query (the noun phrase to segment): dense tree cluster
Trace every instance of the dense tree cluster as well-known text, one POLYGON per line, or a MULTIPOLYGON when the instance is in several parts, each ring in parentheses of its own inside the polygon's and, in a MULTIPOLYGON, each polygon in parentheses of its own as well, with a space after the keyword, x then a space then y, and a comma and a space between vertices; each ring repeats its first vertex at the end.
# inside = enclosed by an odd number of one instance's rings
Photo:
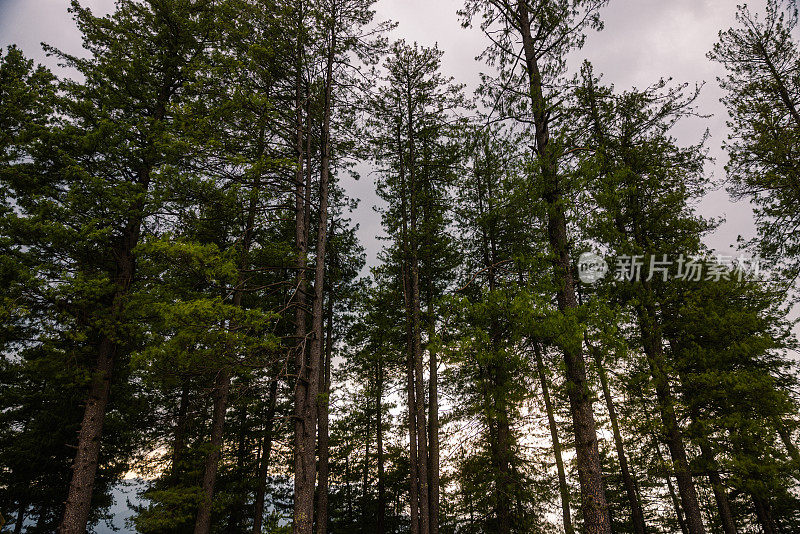
POLYGON ((467 0, 458 16, 486 40, 486 73, 474 95, 441 72, 441 49, 387 39, 394 24, 376 19, 375 0, 118 0, 111 15, 100 17, 74 0, 70 8, 86 49, 78 56, 44 46, 64 67, 60 75, 34 64, 13 45, 0 53, 0 513, 15 533, 82 534, 111 518, 114 492, 127 476, 139 482, 129 527, 141 533, 551 533, 788 533, 800 531, 799 385, 790 312, 800 264, 800 157, 800 63, 794 2, 770 0, 763 15, 740 6, 736 27, 723 31, 709 56, 729 72, 721 81, 730 115, 728 191, 754 204, 759 235, 744 246, 776 264, 764 274, 707 249, 703 239, 719 222, 698 215, 697 203, 714 184, 707 174, 707 135, 686 146, 673 137, 673 126, 699 114, 695 104, 701 89, 664 80, 622 92, 605 83, 588 62, 572 70, 588 32, 601 29, 604 0, 467 0), (368 267, 357 236, 360 206, 343 184, 365 167, 374 171, 385 240, 378 264, 368 267), (587 271, 586 251, 600 252, 611 272, 587 271))

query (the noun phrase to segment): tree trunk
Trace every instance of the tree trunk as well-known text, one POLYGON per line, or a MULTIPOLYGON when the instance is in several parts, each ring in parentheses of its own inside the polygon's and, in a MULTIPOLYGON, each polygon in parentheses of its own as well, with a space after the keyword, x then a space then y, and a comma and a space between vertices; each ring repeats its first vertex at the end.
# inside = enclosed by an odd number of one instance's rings
MULTIPOLYGON (((531 22, 527 0, 518 0, 517 9, 525 59, 530 86, 530 96, 535 128, 536 148, 543 181, 543 199, 546 203, 547 217, 547 232, 553 259, 554 280, 557 291, 556 296, 560 312, 565 313, 577 307, 575 289, 570 260, 570 252, 563 201, 561 180, 558 173, 558 163, 556 151, 550 144, 549 117, 534 41, 531 32, 531 22)), ((567 385, 575 437, 578 472, 581 489, 581 505, 587 534, 610 534, 611 527, 602 474, 591 395, 586 375, 585 357, 579 343, 563 347, 566 370, 567 385)))
POLYGON ((17 516, 14 523, 14 534, 21 534, 28 505, 26 500, 22 499, 19 503, 17 512, 17 516))
POLYGON ((421 391, 416 391, 415 368, 416 370, 415 333, 413 308, 413 295, 410 268, 411 259, 409 229, 409 213, 407 205, 407 186, 405 176, 405 159, 402 141, 401 125, 403 121, 398 121, 397 138, 396 137, 401 191, 401 249, 402 255, 401 270, 406 326, 406 338, 407 364, 406 369, 409 443, 410 487, 410 508, 411 534, 428 534, 421 530, 422 512, 420 482, 420 463, 427 460, 419 457, 419 423, 417 418, 419 411, 417 405, 423 399, 421 391))
MULTIPOLYGON (((414 374, 414 359, 412 337, 412 325, 407 312, 407 365, 406 365, 408 417, 410 478, 410 508, 411 534, 425 534, 420 532, 419 489, 418 477, 419 471, 417 465, 419 461, 417 446, 417 428, 416 417, 417 413, 414 374)), ((408 277, 404 275, 404 280, 407 286, 408 277)), ((408 302, 407 291, 404 291, 408 302)))
POLYGON ((386 530, 385 521, 386 513, 385 472, 384 461, 383 438, 382 404, 383 384, 383 378, 382 355, 378 355, 376 394, 376 428, 377 432, 376 445, 378 481, 378 505, 376 534, 385 534, 386 530))
POLYGON ((257 487, 255 496, 253 525, 252 534, 262 534, 262 529, 266 488, 266 482, 269 466, 273 440, 273 431, 277 399, 277 390, 278 382, 277 378, 273 378, 270 384, 268 403, 265 425, 261 450, 261 457, 259 465, 257 487))
POLYGON ((370 426, 369 401, 367 398, 365 409, 365 421, 366 425, 365 432, 365 443, 364 460, 362 474, 361 514, 361 533, 368 534, 368 526, 369 522, 368 513, 369 491, 369 464, 371 439, 370 426))
POLYGON ((318 408, 319 412, 318 468, 317 513, 317 534, 327 534, 328 530, 329 465, 329 424, 330 376, 333 336, 333 293, 328 291, 327 320, 324 363, 321 367, 321 389, 318 408))
POLYGON ((623 481, 631 510, 632 523, 636 534, 645 534, 647 530, 642 507, 637 493, 634 479, 630 471, 620 430, 618 418, 610 388, 603 358, 600 350, 590 346, 587 337, 587 346, 593 349, 595 361, 612 427, 612 431, 623 481))
POLYGON ((194 534, 209 534, 211 526, 211 512, 217 471, 222 452, 224 433, 224 423, 230 386, 230 371, 228 366, 224 365, 218 372, 214 389, 214 399, 211 432, 211 452, 207 455, 202 483, 202 498, 199 508, 194 530, 194 534))
MULTIPOLYGON (((688 529, 681 508, 680 501, 676 493, 671 480, 671 473, 667 467, 665 474, 664 472, 665 479, 676 516, 682 534, 688 534, 688 529)), ((660 465, 667 466, 666 462, 661 452, 658 437, 655 435, 653 442, 660 465)))
POLYGON ((556 421, 554 415, 554 411, 549 392, 549 387, 540 346, 535 342, 534 347, 537 369, 542 388, 542 393, 547 414, 549 427, 552 439, 553 447, 559 482, 559 490, 562 507, 562 516, 565 530, 565 534, 575 534, 571 519, 569 489, 567 483, 556 421))
POLYGON ((316 459, 315 455, 317 423, 317 405, 324 334, 323 322, 325 265, 327 244, 330 159, 330 140, 333 88, 333 72, 336 47, 336 29, 332 28, 326 62, 324 91, 323 120, 321 135, 322 152, 319 191, 319 215, 315 254, 314 295, 312 310, 312 333, 308 361, 303 361, 299 368, 295 393, 295 424, 294 495, 293 534, 312 534, 314 518, 314 495, 316 472, 316 459))
POLYGON ((170 474, 173 483, 177 483, 178 478, 180 474, 180 464, 186 444, 186 434, 188 419, 190 384, 188 378, 183 378, 174 435, 172 464, 170 474))
POLYGON ((429 303, 428 307, 429 319, 428 347, 429 357, 429 462, 428 470, 429 478, 430 534, 438 534, 440 486, 439 445, 438 376, 438 362, 436 350, 431 346, 431 340, 435 334, 435 320, 433 314, 432 295, 429 295, 429 303))
POLYGON ((105 411, 108 402, 113 364, 113 353, 116 349, 110 339, 105 338, 101 344, 96 367, 80 430, 77 453, 72 468, 73 473, 66 504, 65 513, 58 531, 61 534, 85 534, 91 506, 91 500, 98 462, 105 411))
POLYGON ((762 497, 756 495, 752 495, 752 498, 754 505, 758 522, 762 529, 763 534, 777 534, 777 532, 772 514, 770 505, 768 500, 762 497))
POLYGON ((424 400, 425 396, 421 331, 422 327, 421 314, 419 257, 418 252, 418 206, 416 175, 414 116, 412 110, 412 96, 409 88, 407 96, 408 103, 407 118, 409 163, 408 167, 410 210, 409 258, 410 264, 410 298, 412 329, 412 343, 414 359, 416 410, 418 469, 420 530, 421 534, 430 534, 430 513, 428 475, 428 461, 427 429, 424 400))
POLYGON ((800 467, 800 453, 797 447, 792 440, 791 434, 783 420, 777 416, 775 420, 777 431, 790 457, 797 467, 800 467))
POLYGON ((671 390, 669 377, 666 370, 662 342, 656 319, 655 309, 652 303, 649 285, 643 281, 642 303, 637 310, 644 351, 647 358, 655 388, 663 430, 671 458, 689 534, 704 534, 705 530, 703 523, 701 510, 689 465, 682 434, 679 427, 674 407, 675 403, 671 390))

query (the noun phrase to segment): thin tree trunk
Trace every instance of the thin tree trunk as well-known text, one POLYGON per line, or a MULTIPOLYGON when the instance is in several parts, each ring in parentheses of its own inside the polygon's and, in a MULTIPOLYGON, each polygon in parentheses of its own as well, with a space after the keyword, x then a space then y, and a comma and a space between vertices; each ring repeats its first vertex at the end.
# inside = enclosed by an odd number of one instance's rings
POLYGON ((379 352, 377 365, 376 404, 376 428, 377 432, 376 445, 378 481, 378 500, 377 521, 376 534, 385 534, 386 530, 385 522, 386 512, 385 472, 384 461, 383 438, 382 403, 383 387, 383 379, 382 356, 379 352))
MULTIPOLYGON (((680 501, 675 491, 674 486, 671 480, 671 474, 668 467, 664 475, 667 486, 679 526, 681 530, 682 534, 688 534, 688 530, 681 507, 680 501)), ((660 465, 665 466, 667 465, 660 448, 658 438, 656 435, 653 442, 660 465)))
POLYGON ((705 529, 702 519, 702 514, 692 476, 682 434, 678 424, 674 406, 675 402, 671 391, 670 382, 666 369, 661 338, 656 320, 655 308, 652 303, 649 285, 643 280, 643 301, 638 310, 639 325, 645 354, 647 358, 656 392, 664 434, 671 458, 689 534, 705 534, 705 529))
MULTIPOLYGON (((418 478, 419 470, 417 466, 419 462, 417 447, 417 428, 416 417, 417 413, 414 374, 414 359, 412 337, 412 324, 407 312, 407 367, 406 365, 408 415, 410 482, 410 508, 411 530, 412 534, 420 534, 419 487, 418 478)), ((408 277, 404 275, 404 280, 408 286, 408 277)), ((407 295, 408 291, 404 291, 407 301, 410 300, 407 295)))
POLYGON ((317 230, 314 285, 314 297, 312 309, 312 333, 308 361, 298 369, 298 374, 295 397, 296 402, 295 413, 294 511, 293 534, 312 534, 314 518, 314 495, 316 472, 317 397, 319 393, 320 372, 324 334, 324 279, 327 242, 330 162, 330 142, 333 84, 333 71, 337 44, 335 27, 331 27, 330 42, 326 60, 323 115, 321 134, 322 151, 319 190, 319 217, 317 230))
POLYGON ((737 534, 738 531, 734 520, 728 497, 727 492, 717 469, 713 454, 710 450, 707 445, 702 445, 702 454, 703 458, 709 466, 708 476, 713 490, 724 534, 737 534))
MULTIPOLYGON (((242 402, 238 416, 239 430, 237 438, 236 471, 238 477, 244 477, 245 473, 244 467, 248 454, 247 441, 248 419, 248 407, 244 400, 244 395, 240 395, 242 402)), ((244 530, 241 525, 244 518, 245 499, 246 495, 242 488, 240 488, 232 505, 228 523, 230 532, 243 532, 244 530)), ((248 381, 242 381, 239 387, 242 392, 246 391, 249 388, 248 381)))
POLYGON ((273 378, 270 385, 267 410, 262 444, 261 449, 261 457, 259 465, 257 487, 255 496, 253 526, 252 534, 262 534, 262 528, 264 511, 266 488, 266 481, 269 468, 270 459, 273 442, 273 432, 275 415, 277 400, 277 390, 278 382, 277 378, 273 378))
MULTIPOLYGON (((550 145, 549 118, 537 53, 531 30, 531 21, 527 0, 518 0, 517 9, 525 59, 530 86, 530 95, 535 128, 536 148, 543 181, 543 199, 546 203, 547 215, 547 232, 553 257, 554 279, 559 312, 564 313, 577 307, 577 303, 570 259, 570 247, 567 232, 565 211, 555 149, 550 145)), ((575 437, 578 472, 581 489, 581 505, 587 534, 610 534, 611 526, 602 474, 591 395, 586 375, 585 357, 579 344, 563 347, 566 370, 567 385, 575 437)))
POLYGON ((321 367, 321 382, 322 388, 319 398, 319 429, 318 452, 319 459, 318 464, 317 516, 317 534, 327 534, 328 530, 329 465, 329 412, 330 390, 330 376, 333 336, 333 294, 330 290, 328 293, 326 334, 324 363, 321 367))
POLYGON ((190 383, 188 378, 184 378, 182 384, 173 443, 173 455, 170 476, 173 482, 177 482, 180 472, 180 464, 186 444, 186 429, 188 422, 189 396, 190 392, 190 383))
POLYGON ((778 434, 786 449, 794 463, 800 466, 800 453, 797 447, 792 440, 791 435, 783 420, 776 416, 775 421, 778 434))
POLYGON ((768 500, 762 497, 756 495, 752 495, 752 498, 754 505, 758 522, 762 529, 763 534, 777 534, 777 532, 773 517, 772 518, 771 508, 768 500))
POLYGON ((26 499, 22 499, 18 506, 17 515, 14 524, 14 534, 21 534, 24 522, 25 514, 27 510, 28 506, 26 499))
POLYGON ((424 400, 425 396, 421 334, 422 325, 421 321, 420 280, 418 248, 418 205, 416 175, 414 116, 412 110, 412 95, 409 87, 407 98, 407 119, 409 162, 408 166, 410 209, 410 232, 409 236, 410 252, 410 295, 412 330, 413 335, 412 339, 416 400, 416 410, 418 469, 420 530, 421 534, 430 534, 430 512, 428 478, 428 460, 427 429, 424 400))
POLYGON ((407 192, 405 173, 405 160, 402 141, 402 120, 398 120, 397 136, 396 140, 397 144, 399 172, 401 191, 401 246, 402 258, 401 273, 405 313, 407 362, 406 366, 408 415, 410 483, 410 508, 411 534, 428 534, 420 531, 420 503, 419 464, 421 460, 419 456, 418 441, 417 402, 422 400, 421 392, 415 391, 415 373, 414 326, 413 321, 411 279, 409 266, 410 260, 410 243, 408 223, 407 192))
POLYGON ((369 501, 369 467, 371 439, 370 426, 369 401, 367 398, 365 409, 365 420, 366 424, 365 433, 365 443, 364 460, 362 474, 361 516, 361 532, 367 534, 369 522, 367 505, 369 501))
POLYGON ((601 351, 591 346, 588 341, 588 336, 586 336, 587 345, 593 350, 595 362, 609 415, 617 454, 624 485, 631 509, 632 522, 635 534, 645 534, 647 529, 644 518, 643 510, 637 493, 634 479, 630 471, 621 434, 617 413, 613 400, 601 351))
POLYGON ((435 332, 435 320, 433 314, 432 295, 429 295, 429 303, 428 307, 429 319, 428 347, 429 359, 429 462, 428 470, 429 478, 430 534, 438 534, 440 486, 440 476, 439 472, 440 454, 439 438, 438 371, 438 360, 435 348, 430 344, 435 332))
POLYGON ((195 523, 194 534, 209 534, 211 526, 211 512, 217 471, 222 452, 224 432, 224 423, 230 386, 230 371, 228 365, 225 365, 218 371, 214 389, 214 399, 211 432, 211 452, 207 455, 202 483, 202 498, 195 523))
POLYGON ((544 401, 547 414, 549 427, 552 439, 554 455, 557 469, 559 484, 559 491, 561 499, 562 509, 562 516, 565 530, 565 534, 576 534, 571 520, 569 488, 567 484, 564 465, 561 452, 561 448, 556 421, 554 415, 554 410, 549 392, 549 387, 540 346, 535 342, 534 351, 536 360, 537 370, 542 388, 542 394, 544 401))

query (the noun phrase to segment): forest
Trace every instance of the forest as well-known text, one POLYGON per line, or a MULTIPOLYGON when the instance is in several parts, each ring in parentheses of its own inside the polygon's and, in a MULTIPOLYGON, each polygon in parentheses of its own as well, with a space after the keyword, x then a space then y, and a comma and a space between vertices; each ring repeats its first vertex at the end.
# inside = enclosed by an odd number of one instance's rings
POLYGON ((607 0, 464 0, 455 17, 470 40, 482 42, 480 83, 474 90, 444 71, 441 47, 394 38, 403 28, 376 15, 377 0, 117 0, 108 15, 73 0, 66 19, 83 40, 81 55, 43 44, 60 69, 46 68, 13 44, 0 52, 0 530, 17 534, 101 532, 114 522, 119 487, 134 484, 124 531, 148 534, 479 534, 788 534, 800 532, 800 385, 797 316, 800 281, 800 32, 796 0, 767 0, 751 7, 728 2, 735 26, 711 28, 717 44, 696 54, 721 67, 724 77, 686 82, 664 77, 642 87, 617 87, 584 56, 586 37, 602 30, 607 0), (726 236, 739 254, 723 254, 707 242, 724 217, 700 212, 699 202, 720 190, 755 224, 753 237, 726 236), (713 139, 699 127, 688 144, 675 128, 708 118, 698 101, 705 84, 719 87, 728 116, 728 139, 713 139), (369 262, 358 228, 375 209, 382 225, 378 260, 369 262), (724 177, 708 172, 712 143, 725 154, 724 177), (350 185, 356 181, 381 198, 378 207, 363 203, 350 185))

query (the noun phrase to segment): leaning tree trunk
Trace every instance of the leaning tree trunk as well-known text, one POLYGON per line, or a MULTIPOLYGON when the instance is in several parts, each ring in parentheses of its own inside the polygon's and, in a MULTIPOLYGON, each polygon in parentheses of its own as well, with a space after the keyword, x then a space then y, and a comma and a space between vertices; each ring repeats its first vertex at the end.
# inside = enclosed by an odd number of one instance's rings
MULTIPOLYGON (((535 129, 536 150, 542 175, 543 195, 547 212, 547 232, 553 259, 554 280, 559 311, 565 315, 578 306, 570 260, 570 247, 567 232, 566 217, 557 157, 550 141, 548 104, 544 95, 543 81, 539 68, 537 52, 531 31, 531 21, 527 0, 518 0, 517 8, 526 68, 529 80, 531 105, 535 129)), ((586 373, 586 363, 581 345, 577 342, 563 346, 568 393, 575 437, 576 458, 581 492, 581 505, 587 534, 611 534, 611 525, 605 493, 591 395, 586 373)))
POLYGON ((559 483, 559 490, 562 508, 562 516, 565 530, 565 534, 576 534, 571 520, 569 488, 567 484, 564 465, 562 457, 561 448, 556 421, 554 415, 554 410, 550 396, 547 378, 540 346, 535 342, 534 347, 537 369, 542 388, 542 393, 547 414, 549 427, 552 439, 554 453, 559 483))
MULTIPOLYGON (((106 335, 99 344, 96 365, 80 429, 76 454, 72 467, 72 476, 62 521, 58 529, 58 534, 85 534, 91 508, 91 501, 99 459, 104 420, 109 397, 115 358, 118 348, 112 338, 106 335)), ((133 282, 135 267, 134 247, 139 243, 141 217, 135 217, 126 227, 122 241, 116 254, 117 259, 117 285, 110 314, 114 322, 122 314, 124 301, 133 282)), ((140 181, 144 193, 148 189, 150 178, 150 170, 140 181)), ((143 199, 134 202, 138 212, 143 209, 143 199)))

